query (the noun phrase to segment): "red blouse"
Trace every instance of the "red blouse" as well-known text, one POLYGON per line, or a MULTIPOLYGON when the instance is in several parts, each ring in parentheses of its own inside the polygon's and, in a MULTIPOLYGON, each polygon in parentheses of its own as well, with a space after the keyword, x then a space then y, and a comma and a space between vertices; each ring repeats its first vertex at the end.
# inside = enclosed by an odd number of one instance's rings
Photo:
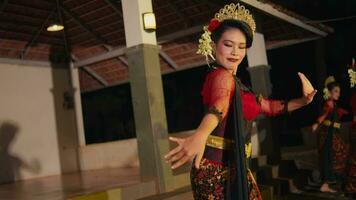
MULTIPOLYGON (((333 100, 328 100, 326 101, 325 101, 322 112, 322 114, 318 117, 317 122, 321 124, 325 120, 327 119, 329 115, 333 112, 335 105, 333 100)), ((341 108, 336 108, 336 111, 339 118, 340 118, 344 115, 348 113, 347 111, 341 108)))
POLYGON ((356 129, 356 93, 354 92, 351 98, 351 101, 350 101, 353 117, 353 119, 351 125, 352 128, 356 129))
MULTIPOLYGON (((219 119, 219 124, 211 134, 217 136, 228 138, 232 137, 230 132, 225 134, 225 130, 229 108, 232 102, 235 91, 235 80, 232 74, 224 68, 220 67, 210 72, 207 76, 201 93, 203 97, 203 103, 209 110, 208 112, 216 115, 219 119)), ((246 120, 250 122, 252 121, 261 113, 272 116, 282 113, 286 111, 286 104, 284 101, 268 100, 262 97, 258 98, 251 92, 247 89, 240 88, 240 92, 242 103, 243 114, 246 120)), ((213 148, 207 146, 204 154, 204 158, 219 162, 225 162, 225 159, 223 155, 223 151, 213 148)))
POLYGON ((353 115, 356 115, 356 93, 354 92, 353 96, 352 94, 351 102, 349 103, 351 103, 351 107, 352 109, 353 115))
MULTIPOLYGON (((214 108, 220 112, 222 121, 225 121, 235 90, 235 83, 233 75, 228 71, 224 68, 220 67, 209 73, 207 76, 201 93, 203 97, 203 103, 210 109, 214 108)), ((244 116, 247 121, 251 121, 255 119, 261 112, 269 116, 274 116, 283 112, 286 106, 284 101, 273 100, 269 100, 262 97, 258 98, 252 93, 248 91, 241 90, 241 95, 243 111, 244 116)))

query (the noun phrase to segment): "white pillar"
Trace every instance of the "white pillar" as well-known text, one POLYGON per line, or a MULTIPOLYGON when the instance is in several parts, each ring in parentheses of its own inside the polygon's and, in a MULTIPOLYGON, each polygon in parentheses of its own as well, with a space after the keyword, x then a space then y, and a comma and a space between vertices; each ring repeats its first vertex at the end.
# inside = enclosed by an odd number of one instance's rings
POLYGON ((140 161, 140 171, 141 181, 156 180, 157 192, 165 192, 170 191, 179 186, 183 186, 189 180, 183 181, 177 181, 171 170, 169 165, 164 162, 163 155, 169 152, 168 132, 165 108, 160 66, 159 57, 159 48, 157 44, 155 32, 146 32, 143 28, 143 18, 142 14, 146 12, 152 12, 152 4, 151 0, 122 0, 122 4, 127 47, 126 54, 128 58, 131 92, 133 103, 139 159, 140 161))
POLYGON ((75 113, 76 125, 79 147, 81 146, 85 146, 86 145, 84 127, 82 109, 81 94, 79 78, 79 74, 78 70, 80 69, 74 67, 73 63, 71 61, 70 66, 71 85, 73 90, 74 105, 75 113))
POLYGON ((252 46, 248 49, 247 53, 248 65, 249 65, 248 70, 250 73, 251 80, 252 86, 255 92, 261 93, 263 96, 268 97, 271 93, 271 85, 269 73, 270 67, 268 64, 267 56, 264 37, 263 34, 255 32, 254 38, 252 46))
MULTIPOLYGON (((272 91, 272 86, 269 73, 271 68, 268 63, 266 47, 265 46, 265 42, 263 34, 256 32, 254 36, 253 44, 247 53, 248 64, 249 66, 247 70, 249 71, 251 80, 252 87, 255 93, 260 94, 267 98, 271 95, 272 91)), ((278 138, 278 132, 272 131, 272 125, 270 119, 265 117, 260 117, 257 122, 258 126, 257 134, 252 135, 252 141, 257 141, 259 142, 253 145, 258 146, 259 152, 257 154, 267 155, 269 160, 274 163, 278 162, 280 158, 280 150, 278 138), (256 139, 253 137, 259 137, 256 139)))
POLYGON ((264 36, 263 34, 256 32, 254 36, 253 42, 252 46, 248 49, 247 54, 248 63, 249 67, 264 65, 268 65, 268 63, 266 51, 264 36))
POLYGON ((126 45, 128 48, 134 46, 141 44, 150 44, 157 45, 156 32, 146 32, 143 28, 143 19, 142 14, 146 12, 153 12, 151 0, 122 0, 122 8, 123 12, 125 29, 126 45))

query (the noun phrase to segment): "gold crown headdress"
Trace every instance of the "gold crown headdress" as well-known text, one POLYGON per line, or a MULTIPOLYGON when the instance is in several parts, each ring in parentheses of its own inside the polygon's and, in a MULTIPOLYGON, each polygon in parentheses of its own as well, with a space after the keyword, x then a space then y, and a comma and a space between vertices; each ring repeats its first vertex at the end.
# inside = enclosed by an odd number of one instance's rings
POLYGON ((350 80, 351 88, 353 88, 356 84, 356 65, 354 57, 352 60, 352 64, 349 67, 348 72, 350 80))
POLYGON ((335 82, 335 78, 332 76, 330 76, 325 80, 324 85, 325 86, 323 90, 323 97, 325 100, 329 99, 330 95, 330 93, 327 87, 327 85, 333 82, 335 82))
POLYGON ((199 40, 199 44, 197 53, 205 56, 208 64, 209 64, 209 57, 215 60, 214 56, 212 55, 213 51, 213 49, 211 45, 212 40, 211 39, 211 33, 219 26, 222 21, 229 19, 238 20, 243 22, 247 24, 251 29, 253 35, 256 29, 256 25, 252 15, 243 5, 231 3, 231 4, 223 6, 225 7, 221 9, 220 9, 218 13, 216 13, 214 17, 210 22, 209 24, 203 27, 204 32, 199 40))

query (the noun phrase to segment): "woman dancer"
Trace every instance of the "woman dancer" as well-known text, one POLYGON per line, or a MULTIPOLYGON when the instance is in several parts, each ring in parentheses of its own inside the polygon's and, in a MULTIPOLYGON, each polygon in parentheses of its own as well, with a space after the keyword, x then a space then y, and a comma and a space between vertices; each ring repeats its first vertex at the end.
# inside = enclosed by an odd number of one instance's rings
POLYGON ((313 133, 320 127, 318 131, 319 145, 318 143, 319 148, 321 177, 322 184, 320 188, 320 192, 331 192, 335 194, 336 190, 332 189, 329 184, 336 182, 337 178, 341 178, 341 176, 344 172, 346 164, 347 152, 347 147, 345 143, 340 136, 339 130, 341 127, 340 118, 348 112, 343 109, 338 108, 336 102, 340 96, 340 88, 339 84, 335 81, 334 77, 331 76, 326 79, 325 83, 324 96, 325 101, 322 114, 318 117, 317 121, 312 127, 313 133))
POLYGON ((308 80, 302 73, 298 73, 303 87, 303 97, 291 100, 289 102, 268 100, 260 96, 256 97, 251 90, 244 86, 236 76, 237 68, 246 55, 246 50, 251 46, 256 25, 254 19, 247 9, 238 4, 230 4, 221 9, 204 29, 204 33, 199 41, 199 53, 216 61, 211 70, 206 77, 202 92, 203 102, 208 110, 194 134, 186 138, 169 138, 179 145, 165 156, 166 161, 170 163, 174 169, 191 160, 195 160, 191 172, 191 182, 194 196, 196 200, 219 199, 250 200, 261 200, 261 195, 249 167, 249 160, 251 156, 251 145, 249 131, 250 124, 256 117, 261 112, 272 116, 294 110, 306 105, 311 102, 316 92, 308 80))

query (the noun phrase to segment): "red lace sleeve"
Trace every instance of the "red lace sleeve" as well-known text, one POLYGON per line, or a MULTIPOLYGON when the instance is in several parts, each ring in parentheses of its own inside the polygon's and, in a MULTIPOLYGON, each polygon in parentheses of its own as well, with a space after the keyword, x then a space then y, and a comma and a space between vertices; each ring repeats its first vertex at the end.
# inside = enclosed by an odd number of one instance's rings
POLYGON ((204 87, 202 92, 204 104, 208 107, 208 113, 214 114, 219 118, 219 122, 226 117, 233 94, 235 86, 234 78, 229 72, 223 69, 217 69, 209 74, 205 82, 204 87))
POLYGON ((328 101, 326 101, 323 107, 323 109, 322 114, 318 117, 317 122, 320 124, 325 120, 328 115, 332 110, 334 106, 332 101, 330 100, 328 101))
POLYGON ((352 96, 350 104, 351 104, 351 108, 352 108, 353 115, 356 115, 356 94, 355 92, 352 96))
POLYGON ((261 107, 262 112, 266 115, 271 116, 275 116, 281 114, 283 114, 287 112, 287 103, 286 101, 276 100, 265 99, 265 98, 261 96, 260 98, 259 96, 259 100, 261 107))
POLYGON ((337 112, 339 116, 339 117, 343 117, 343 116, 348 114, 349 112, 346 110, 342 108, 338 108, 337 111, 337 112))

